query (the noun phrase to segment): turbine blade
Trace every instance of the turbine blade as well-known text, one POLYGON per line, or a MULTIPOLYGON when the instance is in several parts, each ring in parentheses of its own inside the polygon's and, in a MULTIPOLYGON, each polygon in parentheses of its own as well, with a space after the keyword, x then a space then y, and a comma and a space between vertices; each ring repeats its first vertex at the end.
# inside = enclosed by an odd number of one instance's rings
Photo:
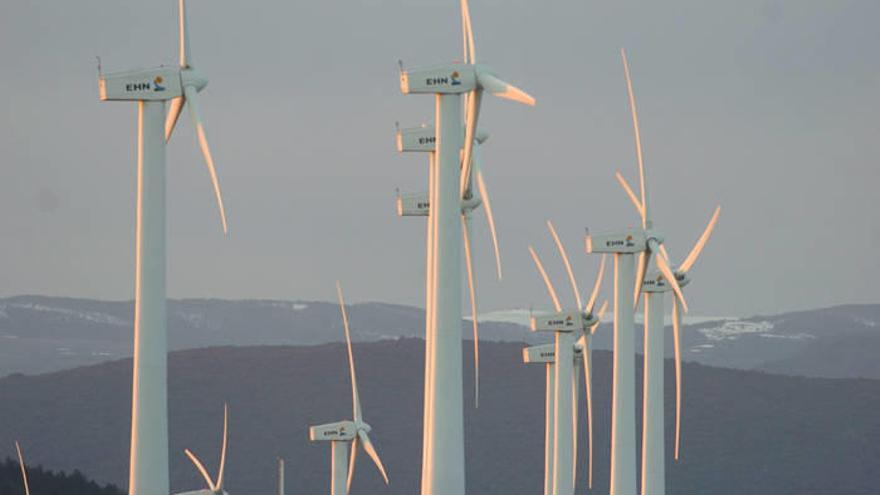
POLYGON ((720 206, 717 206, 705 230, 685 260, 679 268, 680 271, 685 273, 692 267, 712 233, 720 213, 720 206))
POLYGON ((585 310, 588 314, 592 314, 593 312, 596 300, 600 291, 606 264, 606 254, 603 254, 600 262, 600 266, 597 275, 596 280, 585 310))
POLYGON ((15 440, 15 445, 18 458, 24 486, 25 490, 25 495, 30 495, 29 484, 26 468, 22 453, 19 442, 15 440))
POLYGON ((185 92, 186 102, 189 108, 191 117, 197 133, 198 142, 205 160, 213 185, 216 199, 220 213, 224 234, 228 233, 225 210, 223 204, 222 196, 216 171, 201 119, 197 91, 193 86, 185 86, 185 92))
POLYGON ((548 220, 547 225, 556 245, 564 264, 569 279, 571 284, 577 306, 575 307, 580 308, 582 305, 582 300, 578 286, 575 278, 573 272, 568 255, 559 237, 555 228, 550 220, 548 220))
POLYGON ((362 412, 360 406, 355 368, 348 317, 344 301, 341 285, 337 280, 337 295, 343 320, 344 331, 346 340, 352 389, 353 418, 356 423, 362 420, 362 412))
POLYGON ((649 251, 643 251, 639 253, 639 256, 634 291, 634 307, 637 307, 639 302, 647 269, 653 256, 653 253, 649 251))
POLYGON ((476 89, 467 97, 466 108, 466 114, 465 133, 462 157, 460 184, 460 192, 463 198, 471 191, 472 168, 473 152, 476 131, 482 97, 482 90, 476 89))
POLYGON ((633 124, 635 141, 640 178, 641 208, 643 223, 643 228, 648 228, 650 221, 646 184, 646 176, 645 172, 636 104, 632 84, 629 65, 626 55, 625 50, 621 48, 621 54, 624 66, 628 94, 633 124))
POLYGON ((476 176, 478 188, 482 202, 484 206, 487 221, 492 238, 493 245, 496 263, 496 268, 498 280, 502 280, 502 274, 500 252, 495 223, 490 200, 485 184, 484 177, 482 171, 477 163, 476 176))
POLYGON ((680 452, 681 422, 682 373, 681 360, 681 315, 679 309, 679 303, 677 299, 673 299, 673 316, 672 314, 675 361, 676 391, 676 416, 675 447, 674 458, 678 461, 680 452))
POLYGON ((667 263, 671 260, 668 253, 663 243, 659 245, 659 250, 661 255, 667 263))
POLYGON ((172 99, 171 101, 165 123, 165 137, 167 143, 169 141, 183 108, 185 101, 183 96, 172 99))
POLYGON ((590 330, 590 335, 594 335, 599 326, 603 318, 608 306, 608 302, 609 301, 605 300, 599 310, 596 321, 593 325, 590 330))
POLYGON ((461 0, 461 5, 463 25, 464 49, 464 64, 475 64, 475 47, 468 2, 467 0, 461 0))
POLYGON ((589 456, 588 465, 588 484, 590 489, 592 488, 593 466, 593 416, 592 395, 591 372, 591 351, 589 347, 589 340, 586 335, 581 337, 585 385, 587 408, 588 444, 588 452, 589 456))
POLYGON ((188 449, 183 450, 185 453, 193 463, 201 474, 205 480, 209 490, 213 491, 217 490, 211 478, 206 469, 199 459, 188 449))
MULTIPOLYGON (((465 96, 466 120, 464 150, 462 158, 461 193, 463 197, 471 192, 472 170, 472 160, 474 141, 476 137, 476 132, 482 96, 482 91, 478 88, 465 96)), ((464 64, 475 65, 475 47, 468 2, 467 0, 461 0, 461 6, 463 26, 464 48, 464 64)))
POLYGON ((685 313, 688 311, 688 307, 682 291, 673 273, 665 260, 661 257, 657 257, 656 259, 658 267, 664 277, 670 285, 675 293, 676 298, 680 303, 685 313))
POLYGON ((381 460, 375 448, 370 440, 368 435, 363 430, 359 430, 358 435, 362 441, 364 450, 373 461, 380 472, 386 484, 389 484, 389 479, 381 460))
POLYGON ((181 67, 188 67, 192 66, 192 59, 189 46, 188 31, 186 9, 186 4, 185 0, 179 0, 179 59, 181 67))
POLYGON ((350 489, 352 482, 354 474, 359 441, 358 436, 355 436, 354 440, 352 441, 350 454, 346 488, 346 493, 350 492, 350 489))
POLYGON ((556 311, 562 311, 561 306, 555 289, 533 247, 529 245, 529 251, 536 266, 544 282, 556 311))
POLYGON ((478 319, 476 295, 474 270, 473 268, 470 225, 469 215, 465 214, 461 216, 465 258, 466 264, 472 317, 474 348, 474 379, 475 407, 479 408, 479 342, 478 319))
POLYGON ((616 178, 619 183, 622 187, 631 201, 635 207, 641 218, 645 217, 644 216, 644 211, 641 202, 638 197, 637 197, 628 183, 619 171, 616 174, 616 178))
POLYGON ((223 435, 220 463, 216 484, 216 490, 222 490, 223 486, 228 442, 228 405, 224 403, 224 412, 223 435))
POLYGON ((536 102, 534 98, 520 89, 510 84, 499 79, 493 75, 485 72, 478 72, 477 77, 479 85, 491 94, 498 97, 518 102, 527 105, 534 106, 536 102))

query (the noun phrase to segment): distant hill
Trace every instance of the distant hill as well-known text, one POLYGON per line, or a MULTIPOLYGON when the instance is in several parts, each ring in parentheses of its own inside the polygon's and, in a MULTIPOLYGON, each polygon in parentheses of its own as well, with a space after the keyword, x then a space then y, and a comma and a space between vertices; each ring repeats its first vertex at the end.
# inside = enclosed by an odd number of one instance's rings
MULTIPOLYGON (((863 377, 880 379, 880 369, 874 356, 880 355, 880 305, 851 305, 775 315, 745 318, 687 319, 683 336, 684 359, 714 366, 763 370, 795 375, 830 377, 863 377)), ((15 373, 44 373, 128 357, 132 348, 132 302, 115 302, 36 296, 19 296, 0 300, 0 377, 15 373)), ((342 341, 342 331, 337 304, 327 302, 254 300, 240 301, 187 299, 169 301, 169 344, 172 350, 231 345, 308 345, 342 341)), ((408 337, 424 337, 424 311, 418 308, 378 303, 365 303, 350 306, 352 318, 359 323, 353 329, 355 341, 374 341, 408 337)), ((481 325, 481 338, 488 341, 540 342, 547 337, 533 334, 522 324, 527 321, 528 310, 494 312, 484 316, 481 325)), ((595 349, 611 349, 611 326, 604 323, 596 334, 595 349)), ((667 351, 671 353, 671 330, 667 328, 667 351)))
MULTIPOLYGON (((683 459, 673 466, 670 453, 669 490, 677 494, 749 495, 822 494, 875 495, 880 484, 880 433, 880 380, 799 378, 689 364, 685 365, 683 459)), ((227 479, 230 494, 274 494, 276 457, 287 458, 287 494, 322 493, 328 489, 330 446, 307 442, 307 426, 347 418, 352 413, 344 347, 340 343, 314 346, 222 347, 171 353, 169 374, 172 481, 174 491, 200 488, 203 482, 181 451, 191 447, 214 472, 219 454, 223 401, 230 404, 230 447, 227 479)), ((38 376, 13 375, 0 380, 0 448, 19 438, 27 445, 31 463, 69 471, 77 468, 99 482, 123 486, 127 480, 131 363, 128 359, 38 376)), ((468 493, 535 494, 542 490, 544 373, 540 366, 521 363, 521 343, 484 343, 480 410, 473 410, 470 383, 472 372, 466 346, 465 385, 468 493)), ((391 476, 391 486, 386 488, 366 457, 361 455, 352 493, 413 494, 419 489, 424 341, 401 339, 355 345, 355 356, 365 418, 374 428, 372 436, 391 476)), ((611 354, 595 352, 596 475, 593 493, 608 493, 611 354)), ((672 400, 667 400, 667 438, 672 438, 672 400)), ((584 458, 578 478, 578 493, 586 492, 584 458)), ((666 362, 667 397, 672 397, 672 366, 666 362)), ((581 435, 579 452, 586 452, 585 436, 581 435)))
MULTIPOLYGON (((32 494, 47 495, 124 495, 118 487, 110 485, 101 486, 85 477, 80 471, 74 471, 70 474, 62 472, 56 472, 45 470, 40 466, 28 467, 29 486, 32 494)), ((8 458, 0 464, 0 494, 7 495, 24 495, 25 491, 18 461, 8 458)))

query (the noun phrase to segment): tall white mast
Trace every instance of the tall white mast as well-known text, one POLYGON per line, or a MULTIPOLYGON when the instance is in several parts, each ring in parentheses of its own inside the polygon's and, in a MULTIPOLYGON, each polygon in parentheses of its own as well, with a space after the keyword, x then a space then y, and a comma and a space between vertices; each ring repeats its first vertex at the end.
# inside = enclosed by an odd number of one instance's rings
POLYGON ((184 105, 188 106, 197 133, 198 141, 212 181, 225 233, 226 221, 219 184, 199 111, 198 93, 207 85, 207 79, 193 69, 186 27, 185 0, 179 0, 180 54, 180 67, 164 67, 99 75, 100 99, 104 101, 137 101, 138 114, 135 305, 132 410, 129 493, 133 495, 155 495, 169 492, 169 468, 167 399, 166 223, 166 145, 184 105), (165 103, 172 100, 169 115, 165 115, 165 103))
POLYGON ((423 495, 463 495, 465 490, 461 328, 461 238, 460 227, 461 202, 470 190, 470 157, 475 136, 480 97, 484 90, 497 96, 534 105, 534 100, 523 92, 497 78, 486 67, 475 65, 469 15, 466 0, 462 0, 462 12, 469 63, 444 65, 410 70, 400 70, 401 91, 405 94, 432 94, 435 98, 436 157, 430 196, 429 222, 433 241, 430 250, 433 255, 427 276, 429 293, 429 309, 426 319, 425 415, 421 491, 423 495), (462 93, 469 93, 467 120, 462 130, 462 93))

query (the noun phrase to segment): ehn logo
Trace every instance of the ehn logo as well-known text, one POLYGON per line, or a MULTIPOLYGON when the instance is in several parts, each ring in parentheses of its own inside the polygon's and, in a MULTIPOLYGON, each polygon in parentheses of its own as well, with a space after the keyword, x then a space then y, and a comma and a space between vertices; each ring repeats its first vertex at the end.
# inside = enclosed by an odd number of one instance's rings
POLYGON ((166 88, 161 84, 165 81, 161 75, 157 75, 151 84, 151 82, 127 83, 125 87, 127 92, 131 92, 148 91, 152 90, 156 92, 160 92, 165 91, 166 88))
POLYGON ((432 136, 433 137, 420 137, 417 142, 421 145, 428 144, 434 144, 436 141, 436 137, 432 136))
POLYGON ((458 71, 453 71, 449 77, 438 77, 426 78, 425 82, 427 86, 443 85, 447 85, 456 86, 461 85, 460 74, 458 71))
POLYGON ((147 91, 152 89, 152 83, 148 82, 142 82, 138 83, 127 83, 125 87, 126 91, 128 92, 143 91, 147 91))

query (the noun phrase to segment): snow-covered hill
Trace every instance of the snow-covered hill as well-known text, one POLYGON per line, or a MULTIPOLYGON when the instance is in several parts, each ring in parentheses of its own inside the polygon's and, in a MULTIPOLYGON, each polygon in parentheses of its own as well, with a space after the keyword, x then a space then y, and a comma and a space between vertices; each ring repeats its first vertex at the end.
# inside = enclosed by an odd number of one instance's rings
MULTIPOLYGON (((806 311, 741 318, 718 316, 686 316, 683 336, 684 359, 710 365, 811 376, 880 378, 880 361, 872 358, 880 353, 880 305, 849 305, 806 311)), ((19 296, 0 300, 0 376, 16 373, 31 374, 58 370, 131 356, 133 302, 115 302, 34 296, 19 296)), ((338 306, 332 302, 256 300, 239 301, 187 299, 169 301, 169 342, 172 350, 222 345, 306 345, 342 341, 342 332, 338 306)), ((420 308, 378 303, 364 303, 351 306, 353 336, 356 341, 372 341, 423 336, 425 315, 420 308)), ((492 341, 513 341, 533 343, 549 341, 549 336, 531 333, 527 328, 529 309, 489 312, 480 316, 481 339, 492 341)), ((611 324, 603 323, 595 335, 595 348, 611 349, 611 324)), ((671 329, 667 330, 667 353, 672 356, 671 329)), ((463 322, 465 338, 470 338, 470 322, 463 322)))

